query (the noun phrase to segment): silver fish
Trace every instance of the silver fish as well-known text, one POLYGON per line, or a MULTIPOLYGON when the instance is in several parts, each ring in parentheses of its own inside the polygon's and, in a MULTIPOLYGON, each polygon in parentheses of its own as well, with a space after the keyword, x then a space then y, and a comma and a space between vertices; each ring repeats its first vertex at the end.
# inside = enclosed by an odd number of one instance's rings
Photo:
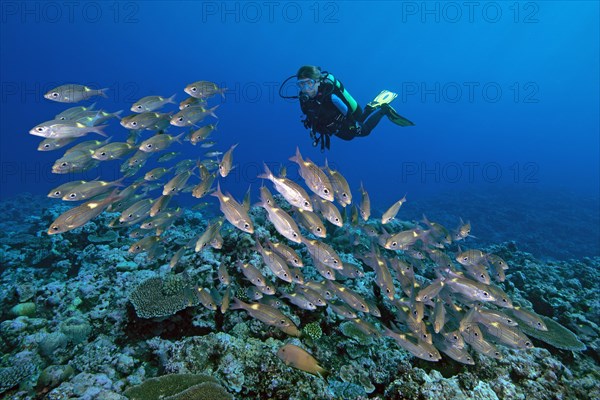
POLYGON ((269 221, 271 222, 279 233, 288 239, 296 243, 300 243, 302 240, 300 230, 293 218, 282 209, 278 207, 270 205, 264 202, 260 202, 259 205, 267 211, 269 221))
POLYGON ((248 211, 229 194, 225 195, 221 192, 219 182, 217 185, 217 190, 210 195, 218 198, 220 205, 220 209, 223 213, 228 221, 233 225, 244 232, 252 234, 254 230, 253 222, 248 214, 248 211))
POLYGON ((45 94, 44 98, 54 101, 64 103, 75 103, 84 100, 86 100, 94 96, 98 96, 107 97, 106 92, 109 88, 104 88, 99 90, 95 90, 83 85, 75 84, 65 84, 52 89, 45 94))
POLYGON ((275 276, 286 282, 292 282, 291 272, 284 259, 280 257, 277 253, 266 249, 261 245, 259 241, 256 241, 256 247, 262 257, 264 261, 267 266, 275 276))
POLYGON ((292 336, 300 337, 300 332, 294 323, 286 316, 277 309, 267 305, 259 303, 250 304, 243 302, 236 298, 234 298, 234 304, 231 305, 230 309, 234 310, 241 309, 249 313, 253 317, 263 322, 268 325, 273 326, 292 336))
POLYGON ((142 142, 138 148, 142 151, 147 152, 156 152, 161 151, 166 149, 174 142, 181 143, 180 138, 185 134, 183 133, 174 137, 170 135, 162 133, 164 134, 158 134, 142 142))
POLYGON ((220 94, 224 99, 225 95, 224 94, 227 88, 219 88, 215 83, 207 81, 197 81, 187 85, 184 89, 185 93, 195 98, 202 99, 210 98, 216 94, 220 94))
POLYGON ((60 215, 50 226, 47 232, 50 235, 62 233, 75 229, 83 225, 103 212, 106 208, 106 207, 120 198, 115 190, 111 195, 101 201, 91 200, 77 207, 71 209, 60 215))
POLYGON ((230 147, 230 148, 224 155, 219 164, 219 172, 222 178, 226 177, 229 174, 233 167, 232 166, 233 158, 232 154, 234 149, 239 145, 235 144, 230 147))
POLYGON ((387 224, 393 220, 396 216, 399 211, 400 207, 406 202, 406 195, 404 195, 404 197, 397 201, 391 206, 386 210, 382 216, 382 224, 387 224))
POLYGON ((214 112, 220 106, 217 105, 207 110, 201 107, 192 107, 186 108, 173 115, 170 120, 170 124, 176 126, 180 127, 189 126, 195 125, 197 122, 201 121, 209 115, 215 118, 218 118, 214 112))
POLYGON ((176 104, 175 99, 175 94, 168 98, 160 96, 148 96, 144 97, 133 104, 130 110, 135 113, 148 112, 154 111, 162 107, 167 104, 176 104))
POLYGON ((309 189, 322 198, 328 201, 334 201, 334 195, 332 185, 327 176, 321 169, 308 159, 303 159, 298 147, 297 146, 295 156, 291 157, 290 161, 297 163, 300 170, 300 175, 304 180, 309 189))
POLYGON ((333 170, 329 167, 327 159, 325 161, 325 172, 327 172, 330 178, 330 181, 333 187, 335 197, 342 207, 346 207, 352 203, 352 195, 348 183, 343 175, 337 171, 333 170))
POLYGON ((84 136, 92 132, 97 133, 103 136, 107 137, 103 130, 107 126, 105 125, 88 127, 78 122, 55 120, 50 120, 37 125, 28 132, 31 134, 37 136, 48 138, 58 139, 78 137, 84 136))
POLYGON ((320 218, 313 212, 305 210, 300 209, 296 209, 295 211, 301 225, 310 232, 314 235, 320 238, 325 238, 327 233, 326 228, 320 218))
POLYGON ((266 164, 264 164, 264 174, 258 176, 258 178, 267 179, 273 183, 275 188, 291 205, 307 211, 314 211, 308 194, 302 187, 290 179, 283 177, 275 177, 266 164))

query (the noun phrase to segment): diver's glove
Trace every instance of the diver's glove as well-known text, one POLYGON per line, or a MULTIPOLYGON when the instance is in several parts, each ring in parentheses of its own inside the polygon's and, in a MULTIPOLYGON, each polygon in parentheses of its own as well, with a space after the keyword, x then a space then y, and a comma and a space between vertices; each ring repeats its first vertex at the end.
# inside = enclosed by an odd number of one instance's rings
POLYGON ((312 129, 311 123, 310 122, 308 118, 305 118, 302 122, 305 128, 308 129, 312 129))

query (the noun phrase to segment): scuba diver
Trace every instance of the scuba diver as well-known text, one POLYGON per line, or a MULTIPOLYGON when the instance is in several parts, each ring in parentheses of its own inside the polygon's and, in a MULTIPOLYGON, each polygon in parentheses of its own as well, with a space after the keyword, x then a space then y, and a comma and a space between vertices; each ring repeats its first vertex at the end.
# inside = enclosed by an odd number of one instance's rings
POLYGON ((284 81, 279 92, 280 96, 284 98, 299 98, 301 109, 305 116, 304 125, 310 132, 314 147, 320 144, 322 150, 330 148, 330 137, 334 135, 344 140, 351 140, 356 137, 367 137, 384 116, 394 123, 400 126, 414 126, 412 122, 398 114, 389 104, 397 97, 396 93, 384 90, 372 101, 368 103, 363 111, 341 82, 328 72, 321 71, 320 67, 306 65, 300 68, 297 73, 284 81), (292 78, 297 78, 297 82, 300 92, 298 96, 283 96, 281 92, 284 84, 292 78))

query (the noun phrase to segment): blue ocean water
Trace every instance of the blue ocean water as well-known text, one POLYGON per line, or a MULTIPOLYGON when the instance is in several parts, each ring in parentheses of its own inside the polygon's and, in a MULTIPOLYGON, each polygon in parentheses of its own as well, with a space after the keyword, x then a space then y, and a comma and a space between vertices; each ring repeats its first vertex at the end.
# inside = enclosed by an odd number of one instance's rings
MULTIPOLYGON (((535 398, 596 396, 599 312, 596 300, 600 244, 600 30, 598 2, 288 1, 6 1, 0 2, 0 258, 0 353, 0 394, 12 398, 117 398, 126 389, 152 377, 180 372, 210 373, 239 398, 367 398, 370 393, 381 398, 473 398, 475 394, 508 398, 533 394, 535 398), (306 333, 298 340, 249 317, 245 312, 215 312, 199 306, 168 311, 162 320, 141 317, 132 295, 146 278, 163 278, 174 286, 213 288, 218 298, 233 286, 237 297, 248 295, 237 261, 258 260, 250 236, 224 224, 224 249, 186 254, 177 269, 166 267, 173 253, 220 214, 216 199, 179 194, 172 204, 190 208, 206 200, 211 211, 185 215, 165 236, 165 252, 154 259, 126 252, 134 240, 122 229, 110 237, 105 214, 78 231, 48 237, 46 225, 68 206, 45 196, 51 189, 71 180, 119 180, 121 161, 109 161, 83 173, 53 174, 50 167, 65 151, 37 152, 41 138, 28 134, 30 129, 73 105, 44 100, 45 92, 61 84, 76 83, 107 90, 107 98, 95 97, 81 103, 129 116, 131 104, 146 95, 176 96, 177 103, 187 98, 182 88, 201 79, 228 89, 208 102, 217 106, 218 130, 209 138, 217 143, 209 149, 176 142, 169 150, 181 152, 177 159, 203 159, 206 151, 225 151, 235 144, 234 169, 219 185, 240 201, 250 186, 252 204, 257 202, 264 162, 301 183, 296 165, 288 160, 297 150, 320 165, 327 163, 346 177, 358 204, 362 184, 371 197, 373 227, 390 204, 407 195, 397 219, 407 223, 427 218, 453 231, 461 219, 472 222, 472 237, 458 244, 502 256, 511 264, 502 287, 516 303, 572 330, 580 340, 553 325, 551 334, 531 333, 534 349, 500 345, 506 361, 487 360, 470 346, 477 365, 467 367, 446 357, 438 364, 423 362, 385 338, 357 339, 333 312, 285 309, 302 331, 314 321, 323 328, 323 339, 312 341, 306 333), (313 147, 297 101, 278 96, 298 94, 294 79, 283 83, 303 65, 318 65, 338 78, 362 107, 384 88, 399 93, 392 106, 416 126, 400 128, 384 118, 368 137, 346 141, 332 137, 330 151, 313 147), (309 349, 335 376, 328 382, 289 369, 275 357, 282 344, 294 341, 309 349), (232 285, 226 289, 215 278, 221 265, 232 274, 232 285), (370 345, 376 339, 384 346, 375 361, 370 345), (275 373, 281 381, 263 378, 275 373)), ((348 223, 340 230, 329 224, 327 242, 348 257, 365 262, 372 245, 364 232, 348 223)), ((347 279, 343 283, 380 307, 384 317, 360 316, 386 327, 400 307, 384 296, 370 269, 364 267, 369 279, 347 279)), ((431 260, 417 261, 419 255, 381 250, 417 266, 419 284, 434 279, 434 248, 421 243, 431 260)), ((128 131, 112 119, 105 130, 113 142, 126 140, 128 131)), ((269 239, 268 224, 255 208, 256 239, 269 239)), ((167 133, 175 135, 188 130, 170 127, 167 133)), ((305 276, 322 278, 309 266, 305 276)), ((462 251, 453 243, 447 255, 462 251)), ((152 159, 142 172, 159 165, 152 159)), ((404 295, 396 284, 396 300, 404 295)), ((406 331, 400 316, 394 322, 406 331)), ((92 133, 83 140, 102 138, 92 133)), ((431 306, 426 319, 431 326, 431 306)))
MULTIPOLYGON (((228 88, 219 110, 218 150, 225 151, 231 144, 240 143, 235 153, 236 170, 223 186, 240 198, 251 184, 256 194, 262 162, 285 163, 297 148, 321 165, 326 159, 346 176, 356 194, 362 181, 379 211, 407 193, 409 216, 411 202, 457 192, 496 193, 509 208, 511 192, 536 191, 556 201, 557 208, 583 196, 597 206, 599 189, 598 10, 597 2, 486 2, 467 5, 457 2, 207 2, 93 2, 72 4, 64 2, 2 2, 2 36, 1 199, 23 192, 42 194, 75 176, 56 176, 48 171, 59 152, 36 152, 38 138, 28 134, 29 129, 68 107, 42 99, 44 92, 62 83, 78 83, 109 89, 107 99, 97 98, 98 106, 110 111, 125 110, 142 96, 157 94, 185 99, 184 86, 196 80, 210 80, 228 88), (415 127, 401 128, 384 119, 369 137, 345 142, 334 137, 331 150, 323 153, 311 145, 297 102, 278 97, 279 84, 305 64, 315 64, 334 74, 362 106, 385 88, 400 93, 393 105, 402 114, 416 123, 415 127)), ((117 162, 84 173, 89 178, 114 179, 117 162)), ((469 203, 449 204, 454 214, 476 221, 477 216, 469 203)), ((114 123, 106 132, 116 140, 124 137, 126 131, 114 123)), ((574 214, 568 225, 590 224, 574 214)), ((599 243, 597 227, 584 240, 599 243)), ((194 157, 199 149, 182 146, 178 149, 194 157)), ((292 80, 283 92, 293 95, 296 89, 292 80)))

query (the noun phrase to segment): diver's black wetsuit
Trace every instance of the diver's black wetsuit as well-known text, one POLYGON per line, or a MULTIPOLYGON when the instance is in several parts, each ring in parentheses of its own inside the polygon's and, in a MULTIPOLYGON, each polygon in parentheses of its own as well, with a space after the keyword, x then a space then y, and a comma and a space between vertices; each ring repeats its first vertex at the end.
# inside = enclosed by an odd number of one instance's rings
POLYGON ((354 113, 350 104, 347 100, 338 86, 333 84, 330 80, 324 80, 320 83, 317 95, 313 98, 308 98, 308 96, 300 96, 300 103, 302 111, 307 117, 303 122, 305 126, 315 132, 327 137, 334 135, 344 140, 350 140, 356 137, 363 137, 369 135, 385 114, 385 110, 382 108, 377 109, 366 105, 364 112, 357 103, 354 113), (344 103, 347 108, 346 116, 333 101, 344 103), (376 109, 378 111, 373 114, 376 109))

